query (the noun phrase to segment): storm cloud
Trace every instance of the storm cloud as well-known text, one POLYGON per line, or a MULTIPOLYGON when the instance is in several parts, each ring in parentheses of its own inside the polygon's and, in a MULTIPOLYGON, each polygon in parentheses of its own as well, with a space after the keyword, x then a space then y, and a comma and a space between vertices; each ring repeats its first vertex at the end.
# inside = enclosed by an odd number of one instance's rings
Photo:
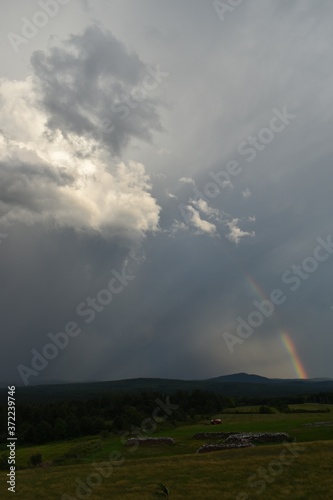
POLYGON ((115 154, 137 133, 133 123, 139 122, 138 129, 145 130, 142 137, 148 139, 152 128, 158 124, 157 112, 151 103, 140 104, 140 112, 133 111, 121 127, 116 124, 100 138, 93 134, 104 111, 112 107, 120 95, 137 84, 144 65, 135 54, 129 55, 121 43, 109 34, 105 34, 97 28, 89 28, 80 36, 72 36, 65 49, 55 48, 50 49, 50 54, 35 52, 31 58, 34 76, 21 82, 3 81, 0 88, 0 97, 3 104, 0 115, 4 130, 1 139, 1 156, 2 166, 0 174, 1 218, 4 224, 20 221, 31 223, 47 221, 61 227, 71 227, 80 230, 99 231, 107 237, 119 236, 131 239, 142 238, 146 231, 158 229, 159 207, 150 193, 151 184, 142 164, 134 161, 125 163, 115 159, 115 154), (68 46, 78 50, 73 54, 68 46))
MULTIPOLYGON (((78 322, 82 332, 30 382, 53 380, 103 380, 144 376, 198 378, 243 371, 274 377, 297 377, 292 361, 282 342, 281 332, 285 332, 293 342, 308 376, 333 376, 331 363, 333 298, 331 288, 332 255, 320 263, 313 260, 318 237, 327 242, 332 232, 332 152, 331 129, 332 58, 331 2, 311 0, 288 2, 276 0, 243 2, 221 18, 211 2, 196 0, 99 1, 69 4, 8 61, 9 45, 4 52, 0 87, 0 233, 7 236, 0 239, 1 327, 4 343, 0 380, 20 383, 17 365, 31 366, 32 350, 42 351, 51 333, 62 332, 69 321, 78 322), (244 320, 278 288, 286 300, 231 352, 223 339, 225 332, 236 335, 240 317, 244 320), (88 322, 76 313, 79 305, 100 296, 106 302, 108 282, 125 268, 135 278, 88 322), (300 279, 295 291, 289 278, 300 279)), ((20 3, 17 15, 11 4, 3 3, 12 31, 18 30, 20 16, 33 17, 33 5, 20 3)))

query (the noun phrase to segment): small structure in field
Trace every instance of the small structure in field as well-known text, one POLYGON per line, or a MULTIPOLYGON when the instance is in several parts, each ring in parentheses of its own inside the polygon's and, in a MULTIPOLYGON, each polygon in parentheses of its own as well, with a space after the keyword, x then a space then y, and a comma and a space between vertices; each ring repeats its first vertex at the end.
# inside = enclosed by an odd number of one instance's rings
MULTIPOLYGON (((248 432, 250 433, 229 433, 229 436, 221 443, 214 444, 210 443, 204 445, 200 447, 197 451, 197 453, 205 453, 215 451, 226 450, 236 448, 242 448, 255 446, 255 444, 274 443, 283 443, 292 441, 292 437, 286 433, 254 433, 248 432)), ((217 434, 221 434, 219 433, 208 433, 205 435, 217 434)), ((199 435, 195 435, 201 437, 200 433, 199 435)))
POLYGON ((196 453, 205 453, 209 452, 225 450, 237 448, 253 447, 254 446, 251 442, 247 440, 242 440, 244 441, 239 442, 236 444, 206 444, 202 446, 198 449, 196 453))

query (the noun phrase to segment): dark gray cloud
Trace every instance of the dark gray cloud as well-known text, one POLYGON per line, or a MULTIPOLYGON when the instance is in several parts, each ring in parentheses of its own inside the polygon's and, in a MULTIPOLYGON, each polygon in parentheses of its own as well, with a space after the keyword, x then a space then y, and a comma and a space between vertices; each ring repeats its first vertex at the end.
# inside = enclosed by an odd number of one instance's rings
MULTIPOLYGON (((34 51, 31 60, 34 77, 18 84, 3 83, 2 98, 7 104, 3 112, 3 120, 11 123, 12 133, 8 132, 4 142, 4 149, 8 151, 6 169, 14 157, 26 162, 22 173, 16 169, 10 168, 11 181, 16 187, 10 190, 12 197, 16 192, 18 206, 30 209, 42 219, 54 216, 58 224, 82 228, 86 227, 122 233, 122 227, 126 226, 138 234, 156 226, 158 219, 158 207, 148 193, 150 185, 143 166, 133 162, 126 166, 114 160, 133 137, 150 141, 153 130, 161 130, 158 112, 158 101, 153 95, 160 82, 159 69, 144 64, 135 52, 131 52, 109 32, 96 26, 90 26, 80 35, 71 35, 62 45, 51 46, 48 51, 34 51), (31 119, 38 123, 35 132, 19 131, 17 122, 23 118, 31 119), (27 156, 40 164, 45 163, 44 174, 36 176, 27 162, 27 156), (51 182, 49 172, 53 174, 53 181, 57 178, 71 179, 71 189, 66 189, 59 182, 51 182), (10 112, 14 105, 17 109, 14 121, 10 112), (104 206, 97 206, 103 196, 104 206), (18 105, 13 99, 19 99, 18 105), (122 192, 121 199, 117 192, 122 192)), ((17 214, 17 210, 11 206, 11 221, 17 214)), ((18 218, 28 217, 21 209, 18 218)), ((6 194, 3 201, 6 205, 6 194)))
POLYGON ((7 162, 0 162, 0 216, 4 219, 19 210, 38 214, 44 210, 47 204, 49 210, 52 210, 58 203, 58 188, 73 184, 74 178, 65 172, 53 170, 49 165, 43 165, 24 163, 14 159, 8 159, 7 162))
POLYGON ((147 141, 152 139, 152 132, 161 129, 156 99, 152 91, 160 84, 154 77, 155 69, 145 64, 135 52, 131 52, 109 32, 92 25, 81 35, 71 35, 62 47, 51 47, 48 53, 37 51, 32 55, 31 62, 37 79, 36 83, 40 96, 40 101, 48 114, 47 127, 52 130, 60 130, 65 137, 71 133, 78 135, 90 135, 98 137, 104 145, 108 145, 114 154, 119 155, 132 136, 147 141))

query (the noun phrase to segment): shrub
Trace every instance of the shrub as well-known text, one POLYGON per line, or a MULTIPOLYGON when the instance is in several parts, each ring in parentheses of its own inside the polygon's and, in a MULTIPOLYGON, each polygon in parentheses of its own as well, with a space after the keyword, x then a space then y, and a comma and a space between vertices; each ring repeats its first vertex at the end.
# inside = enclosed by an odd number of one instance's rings
POLYGON ((34 467, 38 467, 36 466, 42 463, 42 455, 38 452, 31 455, 29 460, 29 464, 33 466, 34 467))
POLYGON ((107 430, 105 429, 100 432, 100 437, 102 440, 106 440, 110 438, 111 437, 111 433, 107 430))
POLYGON ((167 487, 162 483, 157 484, 157 488, 154 493, 154 496, 157 497, 162 498, 169 499, 169 491, 167 487))
POLYGON ((272 409, 269 407, 265 405, 262 405, 259 410, 259 413, 264 414, 270 414, 274 413, 272 409))

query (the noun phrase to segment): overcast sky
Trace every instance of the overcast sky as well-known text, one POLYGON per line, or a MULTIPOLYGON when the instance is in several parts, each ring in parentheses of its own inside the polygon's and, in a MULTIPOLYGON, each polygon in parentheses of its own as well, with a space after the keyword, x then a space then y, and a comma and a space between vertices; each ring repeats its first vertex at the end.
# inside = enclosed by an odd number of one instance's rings
POLYGON ((107 380, 138 377, 207 378, 235 372, 248 372, 270 377, 333 377, 332 207, 332 170, 333 6, 331 0, 247 0, 234 7, 228 2, 204 0, 40 0, 2 0, 0 70, 0 317, 2 339, 0 381, 34 384, 48 380, 107 380), (277 288, 281 292, 278 305, 265 302, 277 288))

